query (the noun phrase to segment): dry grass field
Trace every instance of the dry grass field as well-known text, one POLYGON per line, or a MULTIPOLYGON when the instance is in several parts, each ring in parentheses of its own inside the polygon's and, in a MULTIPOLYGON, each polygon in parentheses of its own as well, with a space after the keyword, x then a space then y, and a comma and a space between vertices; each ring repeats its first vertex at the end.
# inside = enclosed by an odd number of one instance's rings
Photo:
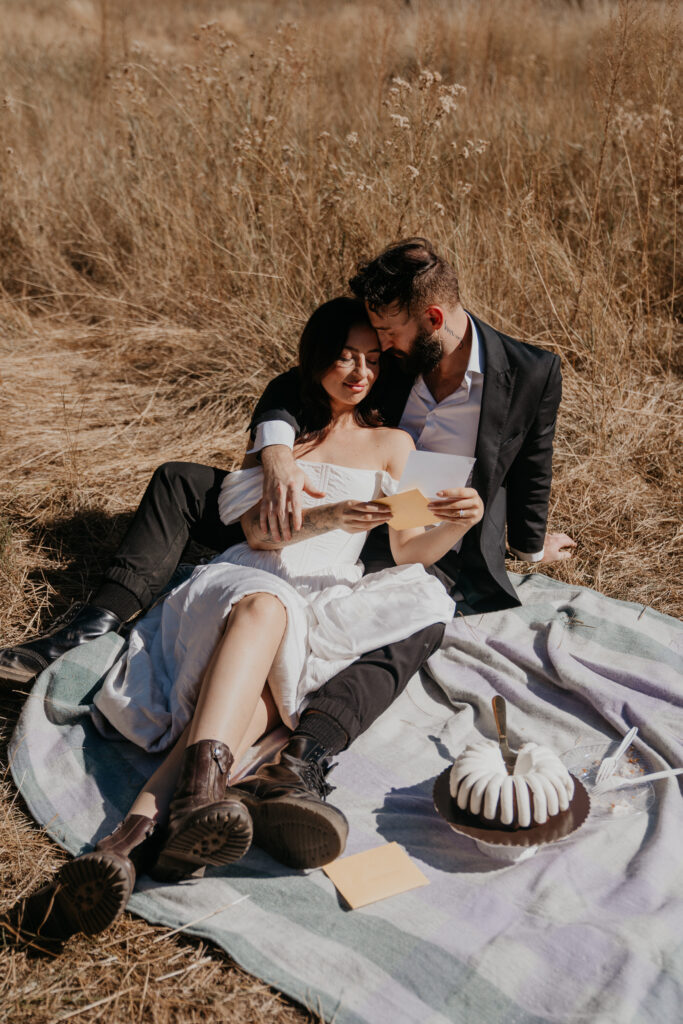
MULTIPOLYGON (((565 389, 556 444, 551 528, 571 533, 579 543, 575 559, 550 570, 559 578, 677 615, 683 613, 681 428, 682 408, 678 211, 683 158, 680 112, 682 31, 679 4, 650 0, 233 0, 147 0, 0 0, 0 645, 26 637, 92 589, 155 465, 173 457, 232 467, 242 453, 247 412, 271 375, 290 365, 302 323, 315 305, 343 290, 356 261, 406 233, 428 234, 459 268, 465 305, 502 330, 562 355, 565 389)), ((61 957, 50 961, 7 944, 1 952, 0 1021, 315 1021, 315 1008, 300 1009, 232 966, 226 955, 178 935, 152 944, 161 931, 128 916, 105 936, 70 941, 61 957)), ((49 875, 64 856, 26 816, 7 774, 0 821, 1 911, 49 875)), ((8 736, 20 701, 3 695, 0 707, 8 736)))

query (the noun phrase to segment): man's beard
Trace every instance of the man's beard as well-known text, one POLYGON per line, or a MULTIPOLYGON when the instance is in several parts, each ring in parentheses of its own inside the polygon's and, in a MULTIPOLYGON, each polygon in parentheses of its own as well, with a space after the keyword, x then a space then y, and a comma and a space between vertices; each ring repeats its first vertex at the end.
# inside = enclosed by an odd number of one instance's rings
POLYGON ((437 334, 430 334, 425 328, 419 328, 409 352, 400 361, 403 371, 413 377, 428 374, 437 367, 443 356, 443 345, 437 334))

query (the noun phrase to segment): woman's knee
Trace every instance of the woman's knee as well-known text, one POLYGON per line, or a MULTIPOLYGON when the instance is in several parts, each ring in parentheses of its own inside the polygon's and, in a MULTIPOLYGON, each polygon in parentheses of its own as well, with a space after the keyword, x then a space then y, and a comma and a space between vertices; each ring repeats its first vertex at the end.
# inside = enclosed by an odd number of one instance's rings
POLYGON ((286 623, 286 614, 285 607, 280 599, 275 595, 265 592, 259 592, 245 596, 235 604, 233 611, 242 616, 256 617, 260 622, 271 624, 283 628, 286 623))

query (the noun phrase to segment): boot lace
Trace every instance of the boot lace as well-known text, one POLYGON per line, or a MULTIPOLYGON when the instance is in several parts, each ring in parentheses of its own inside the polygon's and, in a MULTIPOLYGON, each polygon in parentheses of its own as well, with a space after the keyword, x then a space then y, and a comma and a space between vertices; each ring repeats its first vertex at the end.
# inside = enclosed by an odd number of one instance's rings
POLYGON ((327 783, 325 776, 337 765, 325 760, 321 762, 313 760, 304 762, 302 773, 302 778, 306 787, 318 794, 323 801, 326 800, 327 796, 336 788, 327 783))

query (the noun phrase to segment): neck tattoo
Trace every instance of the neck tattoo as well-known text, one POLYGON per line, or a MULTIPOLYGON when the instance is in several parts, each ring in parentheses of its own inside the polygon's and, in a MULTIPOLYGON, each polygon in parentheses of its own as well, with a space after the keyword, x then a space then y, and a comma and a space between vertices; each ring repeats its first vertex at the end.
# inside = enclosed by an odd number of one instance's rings
POLYGON ((443 325, 443 330, 449 335, 454 338, 458 343, 462 343, 463 338, 464 336, 457 334, 445 321, 443 325))

